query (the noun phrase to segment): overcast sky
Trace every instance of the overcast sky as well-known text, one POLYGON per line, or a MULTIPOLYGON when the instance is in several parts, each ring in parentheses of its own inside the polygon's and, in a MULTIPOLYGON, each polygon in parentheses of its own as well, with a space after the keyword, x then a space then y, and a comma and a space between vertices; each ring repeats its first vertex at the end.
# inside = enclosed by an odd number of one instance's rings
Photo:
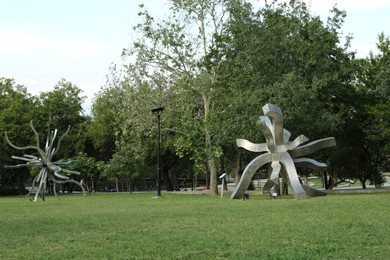
MULTIPOLYGON (((138 5, 143 2, 152 15, 162 17, 167 11, 167 0, 0 0, 0 77, 14 78, 17 84, 25 85, 29 93, 36 95, 42 91, 50 91, 62 77, 71 82, 83 90, 83 95, 88 97, 84 109, 89 110, 93 96, 103 85, 111 63, 121 64, 121 56, 122 49, 128 47, 135 36, 132 32, 132 27, 139 22, 138 13, 138 5)), ((319 15, 324 18, 328 16, 328 10, 337 2, 338 8, 347 10, 347 18, 342 30, 346 36, 350 32, 354 37, 351 50, 356 50, 359 57, 366 57, 370 50, 375 51, 378 33, 384 32, 386 36, 390 36, 390 0, 307 0, 314 14, 319 15)))

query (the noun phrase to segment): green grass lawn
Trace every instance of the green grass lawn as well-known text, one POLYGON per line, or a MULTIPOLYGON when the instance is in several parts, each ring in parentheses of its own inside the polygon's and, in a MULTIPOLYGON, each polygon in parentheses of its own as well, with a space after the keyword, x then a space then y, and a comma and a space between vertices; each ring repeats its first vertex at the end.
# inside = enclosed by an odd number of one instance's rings
POLYGON ((218 196, 198 195, 166 194, 160 199, 153 199, 154 194, 119 194, 65 195, 59 200, 54 197, 47 197, 45 202, 39 201, 35 203, 21 197, 0 197, 0 259, 247 259, 390 259, 390 193, 331 195, 299 201, 286 197, 270 200, 268 196, 251 196, 249 200, 230 200, 227 196, 222 199, 218 196))

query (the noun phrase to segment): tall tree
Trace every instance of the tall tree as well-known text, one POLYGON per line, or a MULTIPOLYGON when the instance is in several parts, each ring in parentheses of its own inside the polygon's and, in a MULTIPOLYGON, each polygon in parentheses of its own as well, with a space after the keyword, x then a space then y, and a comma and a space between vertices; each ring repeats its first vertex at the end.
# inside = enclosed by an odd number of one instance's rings
MULTIPOLYGON (((0 78, 0 131, 3 137, 6 130, 9 138, 15 145, 24 146, 31 144, 33 133, 29 125, 30 120, 33 118, 34 107, 34 98, 28 94, 26 88, 20 85, 17 85, 13 79, 4 78, 0 78)), ((3 154, 0 164, 1 183, 7 184, 13 187, 16 185, 20 194, 25 194, 26 192, 23 182, 28 176, 28 170, 25 168, 21 168, 12 170, 8 169, 4 169, 4 165, 10 165, 14 164, 14 160, 11 160, 11 156, 14 155, 22 156, 21 151, 18 151, 8 146, 3 139, 0 146, 3 154)))
POLYGON ((275 2, 262 8, 255 13, 250 4, 239 1, 231 1, 229 7, 230 17, 225 34, 218 37, 217 48, 210 52, 209 59, 211 63, 222 60, 218 74, 220 86, 217 90, 218 100, 215 104, 216 118, 213 130, 223 143, 230 144, 237 138, 245 138, 256 142, 262 142, 261 134, 255 124, 258 116, 262 115, 261 107, 266 103, 272 103, 282 107, 285 116, 286 128, 294 134, 304 134, 311 139, 322 138, 333 134, 343 127, 343 118, 348 114, 348 101, 352 92, 352 65, 353 53, 346 52, 349 42, 349 37, 343 47, 340 43, 340 31, 345 13, 335 9, 327 24, 323 23, 319 17, 312 15, 304 3, 292 1, 288 4, 284 3, 279 4, 275 2))
POLYGON ((39 133, 46 134, 48 130, 52 131, 56 128, 60 133, 65 133, 69 125, 71 128, 68 135, 63 141, 58 156, 68 158, 75 155, 79 152, 83 152, 85 148, 85 138, 89 117, 83 114, 82 104, 86 97, 81 96, 82 90, 75 85, 62 78, 54 87, 54 90, 46 92, 42 92, 39 96, 39 116, 34 124, 36 126, 39 133))
MULTIPOLYGON (((203 148, 202 155, 206 160, 205 170, 210 173, 210 194, 217 194, 217 161, 218 155, 212 139, 212 134, 209 129, 209 120, 210 112, 213 108, 212 92, 217 79, 215 69, 211 67, 205 68, 201 62, 208 53, 210 45, 214 44, 212 35, 222 33, 225 11, 224 0, 175 0, 171 2, 171 14, 169 18, 160 22, 155 22, 148 12, 142 8, 140 14, 143 18, 144 22, 135 27, 136 31, 142 35, 124 55, 129 56, 137 56, 142 63, 143 77, 153 81, 168 90, 174 84, 183 83, 183 89, 178 94, 183 91, 199 98, 200 103, 197 104, 200 117, 196 124, 200 124, 203 137, 203 148)), ((197 156, 192 150, 193 156, 197 156)))
POLYGON ((390 132, 389 128, 390 122, 390 113, 388 107, 390 100, 390 83, 389 79, 390 75, 390 40, 383 33, 379 35, 377 44, 378 52, 377 56, 371 53, 369 57, 365 59, 359 60, 360 70, 357 79, 357 94, 355 98, 355 106, 353 128, 354 135, 358 135, 348 147, 351 147, 351 156, 355 157, 358 162, 354 167, 356 176, 361 182, 363 187, 366 187, 365 181, 369 180, 375 185, 380 186, 383 182, 383 172, 388 171, 389 167, 388 165, 390 153, 390 148, 389 144, 390 138, 390 132))
POLYGON ((151 167, 156 165, 151 163, 154 158, 154 140, 152 132, 155 125, 153 117, 150 110, 156 102, 159 90, 151 86, 151 82, 143 81, 139 74, 143 72, 135 63, 118 70, 112 66, 106 85, 100 92, 95 101, 92 112, 93 112, 92 128, 88 134, 93 137, 94 145, 100 149, 100 154, 104 154, 104 159, 108 164, 105 173, 107 177, 121 178, 128 181, 136 177, 151 178, 151 167))
POLYGON ((90 126, 88 129, 87 135, 92 141, 92 143, 96 151, 94 156, 100 160, 107 162, 111 159, 115 151, 116 143, 120 135, 120 128, 123 123, 123 121, 126 117, 123 112, 124 108, 123 102, 125 89, 122 88, 121 83, 121 77, 117 78, 118 73, 115 66, 111 68, 111 72, 107 77, 108 81, 105 87, 101 89, 101 91, 96 94, 92 108, 92 120, 90 126))

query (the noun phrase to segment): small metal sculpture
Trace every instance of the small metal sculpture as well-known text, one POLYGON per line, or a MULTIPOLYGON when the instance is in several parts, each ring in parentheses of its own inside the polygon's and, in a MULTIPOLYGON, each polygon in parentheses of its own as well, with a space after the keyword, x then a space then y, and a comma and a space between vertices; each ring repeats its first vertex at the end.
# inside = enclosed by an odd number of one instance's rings
POLYGON ((85 195, 85 191, 81 182, 74 181, 67 176, 60 174, 61 171, 70 174, 80 174, 80 172, 63 169, 58 165, 66 165, 71 163, 74 161, 69 161, 65 162, 61 161, 52 162, 52 159, 59 149, 61 141, 67 134, 70 128, 70 125, 67 130, 60 138, 57 144, 57 148, 53 148, 57 133, 57 128, 54 132, 52 131, 48 136, 46 142, 45 151, 39 148, 40 141, 39 136, 33 125, 31 120, 30 125, 35 136, 36 140, 36 146, 30 146, 20 147, 11 143, 6 132, 5 135, 6 140, 11 147, 18 150, 28 150, 30 149, 38 151, 39 157, 31 155, 24 154, 23 157, 16 156, 12 156, 13 159, 21 160, 26 162, 25 164, 21 164, 10 166, 4 166, 7 168, 36 167, 41 168, 39 173, 33 180, 31 190, 26 196, 27 198, 32 192, 37 182, 38 188, 35 195, 34 201, 36 202, 40 193, 44 202, 45 198, 45 194, 48 180, 53 181, 53 192, 57 197, 56 184, 75 183, 80 187, 85 195))
POLYGON ((308 158, 297 158, 307 155, 324 148, 335 146, 335 139, 331 137, 314 141, 299 147, 298 146, 310 140, 303 135, 298 136, 295 140, 289 141, 291 133, 283 128, 284 118, 280 108, 271 104, 267 104, 262 108, 265 116, 260 116, 258 124, 266 139, 266 143, 256 144, 243 139, 236 139, 237 146, 252 152, 267 152, 258 156, 249 163, 245 169, 241 178, 236 188, 230 197, 233 199, 241 199, 248 187, 254 174, 259 168, 268 163, 271 163, 271 168, 268 180, 264 187, 264 191, 270 191, 274 185, 278 185, 279 176, 280 174, 284 182, 288 184, 292 189, 293 194, 296 199, 303 199, 314 196, 326 195, 322 192, 305 185, 301 184, 296 170, 295 165, 300 165, 312 168, 316 170, 322 170, 326 169, 327 165, 308 158), (273 118, 272 123, 268 116, 273 118))

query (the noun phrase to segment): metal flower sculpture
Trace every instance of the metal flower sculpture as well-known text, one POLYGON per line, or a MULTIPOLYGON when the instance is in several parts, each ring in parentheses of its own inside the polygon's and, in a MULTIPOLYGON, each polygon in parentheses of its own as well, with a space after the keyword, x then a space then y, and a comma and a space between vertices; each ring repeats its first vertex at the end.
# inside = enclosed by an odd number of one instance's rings
POLYGON ((271 163, 269 178, 263 189, 269 191, 274 185, 278 185, 279 175, 281 175, 283 181, 291 187, 293 194, 296 199, 303 199, 314 196, 325 195, 325 194, 308 186, 301 184, 295 166, 300 165, 312 168, 316 170, 322 170, 326 169, 327 165, 308 158, 298 158, 312 153, 324 148, 331 147, 336 145, 334 137, 317 140, 301 146, 300 145, 310 140, 303 135, 298 136, 295 140, 289 141, 291 133, 283 128, 284 118, 280 108, 271 104, 267 104, 262 108, 265 116, 260 116, 258 124, 266 139, 266 143, 255 144, 243 139, 236 139, 237 146, 252 152, 267 152, 258 156, 250 162, 244 170, 243 174, 236 188, 230 197, 233 199, 238 199, 242 198, 249 185, 254 174, 259 168, 268 163, 271 163), (272 123, 269 117, 273 118, 272 123))
POLYGON ((71 163, 74 161, 66 161, 68 162, 58 161, 52 162, 52 159, 59 149, 61 141, 67 134, 70 128, 70 125, 67 130, 60 138, 57 144, 57 148, 53 148, 57 134, 57 128, 49 134, 46 141, 45 149, 43 150, 39 147, 40 143, 39 136, 33 125, 31 120, 30 125, 35 136, 36 140, 36 146, 30 146, 20 147, 11 143, 6 132, 5 135, 6 140, 11 147, 18 150, 34 150, 38 153, 39 157, 31 155, 24 154, 23 157, 16 156, 12 156, 13 159, 21 160, 26 162, 25 164, 21 164, 10 166, 6 166, 6 168, 36 167, 41 169, 39 173, 33 180, 31 190, 26 196, 27 197, 31 194, 37 183, 38 185, 34 200, 36 203, 38 197, 40 193, 44 202, 45 198, 45 194, 48 180, 53 181, 53 192, 57 197, 56 184, 75 183, 80 187, 85 195, 85 191, 81 182, 81 183, 71 179, 67 176, 60 174, 62 172, 69 174, 80 174, 80 172, 63 169, 59 165, 66 165, 71 163))

